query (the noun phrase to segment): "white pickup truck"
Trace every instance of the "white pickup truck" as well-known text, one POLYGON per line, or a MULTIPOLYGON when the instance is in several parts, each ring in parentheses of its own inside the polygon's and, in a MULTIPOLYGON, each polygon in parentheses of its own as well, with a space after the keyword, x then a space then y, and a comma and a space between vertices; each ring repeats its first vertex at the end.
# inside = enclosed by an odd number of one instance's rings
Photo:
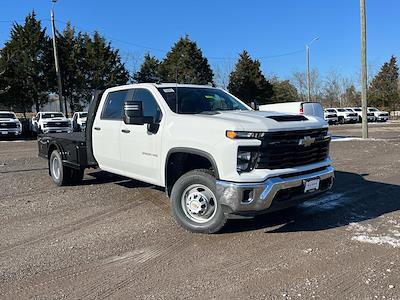
POLYGON ((334 110, 336 113, 338 118, 338 122, 342 124, 347 123, 357 123, 359 118, 357 113, 350 111, 349 111, 344 108, 329 108, 330 110, 334 110))
POLYGON ((389 118, 389 113, 385 111, 380 111, 379 109, 372 107, 368 107, 368 113, 373 113, 375 117, 375 120, 379 122, 386 122, 389 118))
POLYGON ((333 186, 334 173, 329 154, 330 137, 327 123, 319 117, 255 111, 234 96, 222 90, 208 86, 165 84, 134 84, 110 88, 102 92, 95 92, 89 108, 86 132, 76 132, 68 134, 44 134, 38 139, 39 155, 49 160, 49 173, 56 185, 77 184, 82 180, 84 168, 98 167, 106 171, 142 181, 165 188, 166 194, 170 197, 172 210, 175 218, 183 227, 193 232, 212 233, 219 231, 230 217, 249 217, 262 213, 286 208, 321 195, 333 186))
POLYGON ((21 123, 16 116, 14 112, 4 111, 0 111, 0 137, 5 136, 19 136, 22 132, 22 127, 21 123))
POLYGON ((45 133, 55 133, 70 132, 72 131, 71 126, 70 120, 64 116, 64 114, 60 112, 38 112, 32 120, 32 130, 38 134, 45 133))
POLYGON ((71 121, 72 123, 72 127, 74 131, 83 131, 86 129, 87 113, 88 112, 75 112, 73 116, 71 121))

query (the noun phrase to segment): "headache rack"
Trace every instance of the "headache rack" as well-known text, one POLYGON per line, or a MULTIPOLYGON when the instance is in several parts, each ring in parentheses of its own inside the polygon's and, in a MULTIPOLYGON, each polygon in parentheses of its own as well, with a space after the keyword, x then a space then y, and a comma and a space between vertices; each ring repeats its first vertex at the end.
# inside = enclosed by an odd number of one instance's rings
POLYGON ((322 129, 301 130, 291 131, 268 132, 260 139, 262 143, 259 149, 259 153, 255 168, 258 169, 280 169, 293 167, 315 163, 325 160, 329 154, 329 150, 330 136, 326 127, 322 129))

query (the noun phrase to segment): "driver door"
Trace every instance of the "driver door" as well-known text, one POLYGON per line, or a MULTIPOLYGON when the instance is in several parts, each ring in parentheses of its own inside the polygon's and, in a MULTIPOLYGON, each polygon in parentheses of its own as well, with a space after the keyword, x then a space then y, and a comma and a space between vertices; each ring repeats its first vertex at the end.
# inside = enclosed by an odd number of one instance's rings
POLYGON ((150 90, 143 88, 134 89, 132 101, 141 101, 143 105, 144 116, 149 117, 153 117, 155 123, 158 124, 158 132, 150 132, 148 129, 148 124, 140 125, 128 124, 122 123, 120 133, 121 165, 126 176, 155 184, 160 184, 161 180, 160 164, 161 144, 161 139, 162 115, 161 110, 155 98, 150 90))

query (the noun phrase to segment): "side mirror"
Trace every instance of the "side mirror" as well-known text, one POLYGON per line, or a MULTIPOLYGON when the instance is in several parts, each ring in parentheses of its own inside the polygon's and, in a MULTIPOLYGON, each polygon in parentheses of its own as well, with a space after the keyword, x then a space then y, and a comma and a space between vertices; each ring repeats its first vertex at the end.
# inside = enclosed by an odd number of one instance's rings
POLYGON ((37 121, 37 118, 36 117, 32 117, 32 121, 37 121))
POLYGON ((251 108, 255 110, 259 110, 259 103, 255 100, 251 101, 250 104, 251 108))
POLYGON ((130 124, 139 125, 150 124, 154 123, 153 117, 147 117, 143 116, 144 112, 143 111, 143 105, 141 101, 126 101, 124 105, 124 114, 123 118, 125 124, 130 124))

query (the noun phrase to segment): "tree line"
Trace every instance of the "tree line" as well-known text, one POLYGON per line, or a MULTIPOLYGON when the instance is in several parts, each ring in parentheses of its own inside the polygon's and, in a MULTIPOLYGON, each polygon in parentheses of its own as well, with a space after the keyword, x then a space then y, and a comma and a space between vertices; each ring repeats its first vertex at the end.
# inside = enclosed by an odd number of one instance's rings
MULTIPOLYGON (((248 103, 254 100, 261 104, 305 100, 307 92, 306 74, 302 72, 294 72, 290 80, 282 80, 275 76, 266 77, 261 70, 261 61, 252 58, 246 50, 240 53, 237 63, 226 69, 212 68, 195 41, 190 40, 189 36, 181 37, 171 48, 161 60, 149 53, 145 54, 140 68, 136 72, 130 73, 121 57, 119 50, 112 47, 111 42, 96 31, 91 35, 85 32, 78 31, 68 22, 62 32, 57 32, 57 41, 64 96, 68 101, 70 111, 80 110, 82 105, 88 103, 93 89, 133 82, 172 82, 220 86, 227 89, 233 94, 248 103)), ((57 93, 57 86, 52 45, 51 40, 33 11, 26 18, 24 24, 13 23, 9 39, 0 51, 0 106, 9 107, 20 112, 29 112, 33 106, 37 111, 49 101, 49 94, 57 93)), ((344 78, 336 71, 329 72, 323 79, 317 69, 311 71, 312 100, 321 102, 326 106, 359 106, 361 101, 360 93, 352 81, 344 78)), ((399 71, 396 57, 392 56, 382 67, 375 77, 371 78, 368 91, 370 105, 397 110, 400 102, 399 81, 399 71)))

